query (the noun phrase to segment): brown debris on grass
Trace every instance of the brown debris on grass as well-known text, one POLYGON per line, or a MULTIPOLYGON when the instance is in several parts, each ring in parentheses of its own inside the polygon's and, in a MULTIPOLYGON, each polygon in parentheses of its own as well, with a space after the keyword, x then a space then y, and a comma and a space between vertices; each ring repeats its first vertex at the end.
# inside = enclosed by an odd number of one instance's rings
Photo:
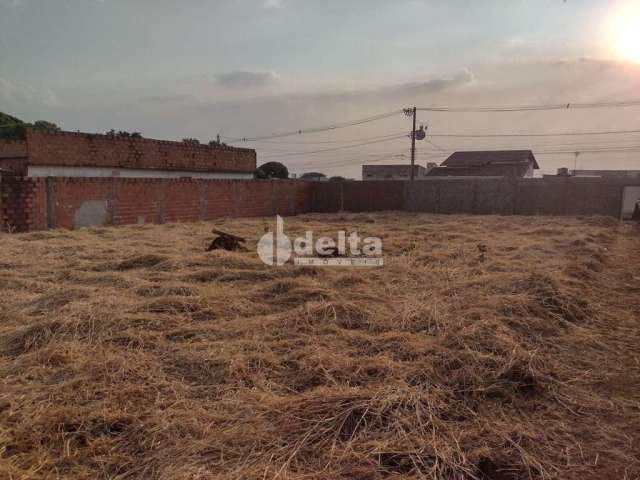
POLYGON ((0 478, 195 479, 432 479, 475 480, 636 478, 640 473, 640 391, 637 387, 640 303, 636 278, 640 255, 640 232, 602 218, 464 217, 385 212, 374 214, 306 215, 286 220, 287 235, 295 236, 311 228, 316 235, 336 235, 339 229, 383 237, 384 269, 268 267, 259 260, 254 247, 272 219, 227 219, 216 224, 247 239, 247 252, 204 251, 212 226, 204 224, 107 228, 0 236, 0 478))

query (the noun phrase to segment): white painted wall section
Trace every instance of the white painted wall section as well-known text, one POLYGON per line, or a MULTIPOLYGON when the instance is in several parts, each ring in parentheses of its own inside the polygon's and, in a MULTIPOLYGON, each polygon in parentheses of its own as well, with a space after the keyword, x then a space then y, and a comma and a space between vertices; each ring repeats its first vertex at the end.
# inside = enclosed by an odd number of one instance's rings
POLYGON ((186 177, 204 179, 253 179, 253 173, 202 172, 165 170, 141 169, 116 169, 105 167, 77 167, 55 166, 37 166, 29 165, 27 175, 31 177, 109 177, 132 178, 182 178, 186 177))

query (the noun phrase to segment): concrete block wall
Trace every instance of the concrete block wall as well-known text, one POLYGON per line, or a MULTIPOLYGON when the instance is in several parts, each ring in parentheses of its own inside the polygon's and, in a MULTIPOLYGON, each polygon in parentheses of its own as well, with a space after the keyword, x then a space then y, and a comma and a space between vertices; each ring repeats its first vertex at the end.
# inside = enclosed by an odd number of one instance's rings
POLYGON ((0 180, 2 223, 5 231, 26 231, 50 228, 64 228, 71 229, 97 225, 121 225, 132 224, 204 221, 226 216, 239 217, 282 215, 294 215, 309 211, 311 207, 311 183, 295 181, 262 181, 183 179, 83 178, 65 177, 29 178, 3 175, 0 180))
POLYGON ((143 138, 121 138, 104 135, 31 129, 26 134, 29 164, 39 166, 56 166, 67 167, 84 166, 118 168, 196 171, 238 172, 251 173, 256 169, 256 150, 217 145, 214 146, 155 140, 143 138))
POLYGON ((342 210, 355 211, 403 210, 405 206, 404 196, 405 192, 404 188, 405 182, 401 181, 374 181, 357 182, 353 181, 343 182, 313 182, 313 190, 311 210, 315 212, 337 212, 342 210))
POLYGON ((407 181, 347 182, 323 182, 314 184, 312 211, 318 212, 399 210, 447 214, 553 215, 603 215, 619 218, 621 214, 623 190, 626 185, 640 185, 640 180, 613 180, 597 178, 493 179, 442 179, 407 181))

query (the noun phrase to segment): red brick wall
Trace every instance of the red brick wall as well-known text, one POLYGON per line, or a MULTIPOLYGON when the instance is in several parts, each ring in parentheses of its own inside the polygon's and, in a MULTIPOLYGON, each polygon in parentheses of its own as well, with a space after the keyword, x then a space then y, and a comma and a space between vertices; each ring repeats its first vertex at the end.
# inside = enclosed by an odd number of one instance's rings
POLYGON ((185 143, 144 139, 110 137, 106 135, 38 130, 27 130, 27 138, 29 163, 34 165, 49 166, 86 166, 116 168, 154 169, 173 170, 239 172, 252 173, 256 168, 256 155, 255 150, 221 146, 195 145, 185 143))
POLYGON ((26 141, 20 140, 0 140, 0 159, 5 158, 27 157, 27 145, 26 141))
POLYGON ((54 205, 49 205, 49 211, 52 218, 49 223, 53 226, 67 228, 74 228, 76 213, 86 201, 100 201, 109 202, 112 197, 113 183, 112 178, 57 177, 49 188, 54 190, 53 194, 50 194, 47 201, 51 201, 54 205))
POLYGON ((44 179, 36 178, 29 178, 6 175, 0 177, 0 231, 15 232, 47 229, 47 212, 46 183, 44 179))
POLYGON ((2 210, 11 230, 20 231, 43 229, 49 226, 72 229, 81 226, 87 215, 94 224, 119 225, 142 223, 193 222, 227 216, 243 217, 281 215, 293 215, 309 211, 311 204, 311 182, 289 181, 258 181, 183 179, 82 178, 64 177, 38 178, 10 177, 2 177, 2 210))
POLYGON ((0 171, 9 172, 14 175, 27 176, 27 158, 0 158, 0 171))
POLYGON ((0 170, 7 171, 20 175, 26 175, 26 168, 27 146, 26 141, 16 140, 0 140, 0 170))
MULTIPOLYGON (((226 181, 220 182, 200 182, 200 186, 203 190, 203 200, 200 209, 202 212, 203 218, 208 219, 224 216, 239 216, 239 211, 235 208, 234 201, 234 191, 236 182, 226 181)), ((257 185, 259 182, 251 182, 257 185)))
MULTIPOLYGON (((141 220, 147 223, 164 223, 165 219, 161 213, 163 193, 163 184, 156 179, 119 179, 116 181, 109 179, 113 186, 115 195, 114 222, 117 225, 122 225, 139 223, 141 220)), ((72 224, 66 223, 67 228, 70 228, 72 224)))
MULTIPOLYGON (((200 190, 200 182, 189 179, 173 179, 164 183, 165 198, 164 205, 166 222, 197 222, 200 218, 200 210, 199 206, 200 190)), ((227 211, 231 212, 231 208, 227 211)))

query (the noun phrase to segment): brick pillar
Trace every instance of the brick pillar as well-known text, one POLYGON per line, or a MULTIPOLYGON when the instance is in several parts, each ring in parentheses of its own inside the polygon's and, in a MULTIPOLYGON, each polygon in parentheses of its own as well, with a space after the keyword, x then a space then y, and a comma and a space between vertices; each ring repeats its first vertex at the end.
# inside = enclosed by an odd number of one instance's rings
POLYGON ((201 222, 207 220, 206 216, 207 202, 207 191, 208 183, 204 180, 197 180, 198 190, 198 218, 201 222))
POLYGON ((3 191, 2 187, 3 181, 2 183, 3 177, 1 171, 0 174, 0 232, 4 232, 6 227, 5 226, 5 217, 3 205, 3 191))
POLYGON ((46 177, 46 216, 47 228, 52 229, 57 228, 57 217, 56 219, 57 201, 56 195, 57 177, 46 177))
POLYGON ((159 183, 157 203, 156 222, 158 224, 164 224, 166 221, 166 192, 168 181, 167 179, 160 179, 159 183))

